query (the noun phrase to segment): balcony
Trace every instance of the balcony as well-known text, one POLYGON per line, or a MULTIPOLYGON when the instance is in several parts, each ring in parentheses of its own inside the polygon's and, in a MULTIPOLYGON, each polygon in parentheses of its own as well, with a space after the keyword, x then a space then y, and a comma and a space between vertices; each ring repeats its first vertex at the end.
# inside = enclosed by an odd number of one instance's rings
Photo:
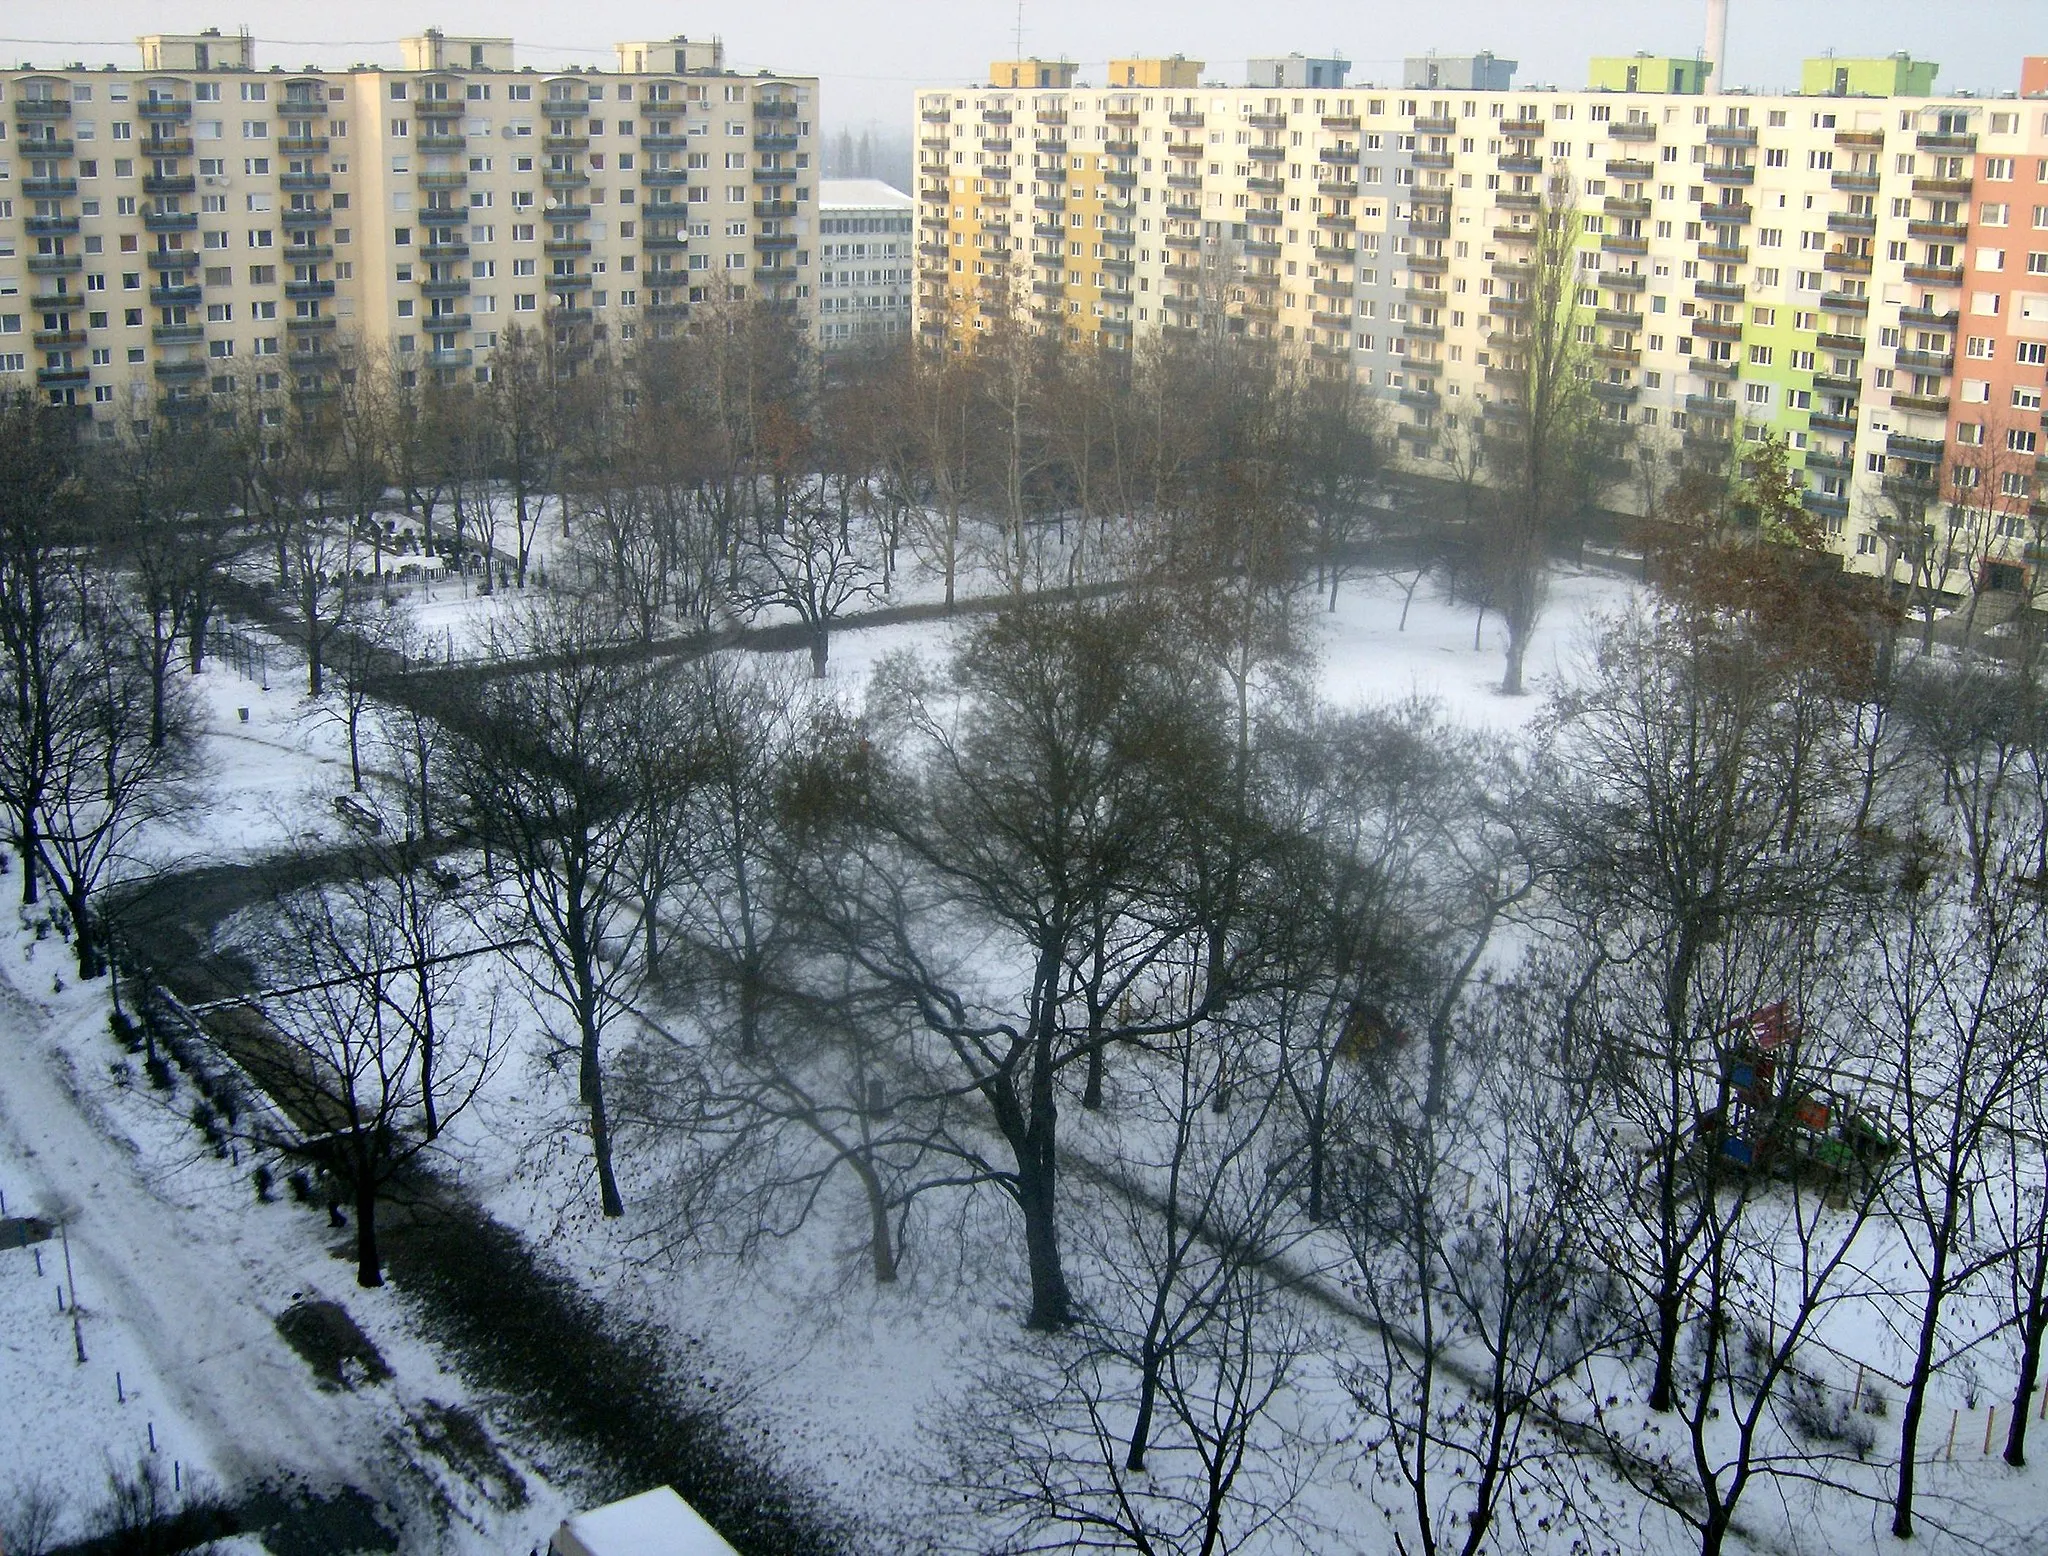
POLYGON ((153 287, 147 293, 150 304, 157 307, 197 306, 201 302, 202 288, 195 284, 153 287))
POLYGON ((1964 242, 1969 238, 1968 224, 1910 220, 1907 229, 1909 238, 1924 241, 1951 242, 1964 242))
POLYGON ((419 283, 420 296, 428 299, 456 297, 466 295, 471 291, 471 280, 464 277, 427 278, 419 283))
POLYGON ((590 286, 591 277, 587 273, 572 273, 550 274, 544 278, 547 289, 553 292, 570 292, 590 286))
POLYGON ((1687 411, 1693 415, 1714 419, 1733 419, 1736 409, 1733 399, 1717 396, 1705 396, 1688 394, 1685 402, 1687 411))
POLYGON ((1753 207, 1747 203, 1729 202, 1703 204, 1700 208, 1701 218, 1705 223, 1725 229, 1730 227, 1748 225, 1753 219, 1753 207))
POLYGON ((650 188, 677 188, 687 186, 688 172, 685 168, 665 167, 651 167, 641 170, 639 177, 643 186, 650 188))
POLYGON ((201 360, 171 361, 159 361, 154 364, 154 376, 160 381, 168 383, 192 383, 204 378, 208 370, 206 361, 201 360))
POLYGON ((1831 187, 1838 191, 1852 193, 1875 193, 1880 187, 1879 174, 1848 171, 1838 171, 1831 175, 1831 187))
POLYGON ((550 96, 534 106, 538 112, 551 119, 588 116, 590 105, 587 97, 560 97, 550 96))
POLYGON ((201 253, 197 251, 175 248, 151 250, 145 256, 147 267, 154 271, 177 270, 189 270, 198 268, 202 262, 201 253))
POLYGON ((1738 376, 1739 366, 1733 358, 1720 359, 1708 357, 1694 357, 1689 359, 1688 367, 1691 372, 1705 377, 1732 380, 1738 376))
POLYGON ((1492 229, 1492 237, 1497 242, 1507 244, 1526 244, 1535 242, 1539 234, 1535 226, 1498 226, 1492 229))
POLYGON ((1411 272, 1419 274, 1446 274, 1450 266, 1449 255, 1440 255, 1416 254, 1407 256, 1406 263, 1411 272))
POLYGON ((765 152, 794 152, 799 145, 798 137, 794 134, 761 132, 754 136, 754 150, 765 152))
POLYGON ((1936 153, 1974 155, 1977 149, 1977 136, 1971 133, 1931 132, 1922 131, 1916 135, 1916 145, 1919 150, 1936 153))
POLYGON ((1841 355, 1860 356, 1865 351, 1866 343, 1863 337, 1857 335, 1822 332, 1816 336, 1816 344, 1820 349, 1841 355))
MULTIPOLYGON (((639 140, 642 151, 650 153, 678 153, 687 151, 690 146, 690 139, 687 135, 642 133, 639 140)), ((935 137, 924 142, 925 145, 940 148, 950 145, 950 141, 943 137, 935 137)))
POLYGON ((177 345, 196 344, 203 340, 203 326, 196 323, 179 324, 156 324, 151 327, 151 340, 160 345, 177 345))
POLYGON ((1919 462, 1935 463, 1942 459, 1945 446, 1944 440, 1940 438, 1925 438, 1894 432, 1887 435, 1886 452, 1890 455, 1919 462))
POLYGON ((1709 146, 1740 147, 1754 147, 1758 141, 1758 131, 1752 127, 1725 125, 1708 125, 1706 135, 1709 146))
MULTIPOLYGON (((927 108, 921 114, 921 119, 927 124, 947 125, 951 123, 951 111, 941 108, 937 109, 927 108)), ((756 113, 758 114, 765 104, 756 104, 756 113)))
POLYGON ((139 116, 146 121, 165 122, 190 120, 193 106, 189 100, 154 97, 147 97, 133 105, 139 116))
POLYGON ((1874 215, 1833 212, 1828 215, 1827 224, 1829 230, 1853 236, 1866 237, 1874 235, 1876 228, 1876 219, 1874 215))
POLYGON ((755 235, 752 241, 756 252, 782 252, 794 250, 798 240, 794 234, 768 234, 764 233, 755 235))
POLYGON ((984 108, 980 116, 984 125, 1007 126, 1013 124, 1013 114, 1009 109, 984 108))
POLYGON ((466 367, 472 364, 474 357, 473 348, 435 348, 422 353, 422 359, 429 367, 444 368, 466 367))
POLYGON ((1814 411, 1809 419, 1809 431, 1852 439, 1856 437, 1859 425, 1858 418, 1852 414, 1838 414, 1822 411, 1814 411))
POLYGON ((777 186, 795 183, 798 175, 794 168, 762 168, 754 170, 751 176, 753 182, 758 185, 777 186))
POLYGON ((1604 403, 1620 405, 1632 404, 1639 398, 1640 388, 1632 383, 1595 380, 1590 386, 1593 396, 1604 403))
MULTIPOLYGON (((1647 289, 1647 277, 1639 273, 1612 271, 1600 273, 1599 284, 1603 287, 1619 292, 1641 292, 1647 289)), ((1494 275, 1521 278, 1533 276, 1533 266, 1495 263, 1494 275)))
POLYGON ((198 218, 197 213, 149 211, 144 214, 145 231, 156 233, 188 232, 197 230, 198 218))
POLYGON ((1596 323, 1604 327, 1635 332, 1644 329, 1649 316, 1637 311, 1600 308, 1594 314, 1596 323))
POLYGON ((1502 209, 1514 211, 1535 211, 1539 209, 1542 201, 1542 196, 1534 191, 1503 190, 1496 193, 1493 202, 1502 209))
POLYGON ((1193 174, 1169 174, 1166 181, 1170 189, 1186 191, 1200 191, 1203 187, 1202 176, 1193 174))
POLYGON ((1900 316, 1902 325, 1909 327, 1941 328, 1952 330, 1958 325, 1959 316, 1956 310, 1935 310, 1916 307, 1903 307, 1900 316))
POLYGON ((330 225, 333 219, 331 210, 321 209, 287 209, 280 213, 279 219, 283 228, 289 231, 310 229, 330 225))
POLYGON ((1895 393, 1892 402, 1895 408, 1912 412, 1946 417, 1950 407, 1950 398, 1946 396, 1926 396, 1904 393, 1895 393))
POLYGON ((642 233, 640 242, 644 250, 655 252, 672 252, 686 250, 689 241, 685 233, 678 231, 666 231, 650 229, 642 233))
MULTIPOLYGON (((1253 128, 1265 130, 1285 130, 1288 121, 1285 114, 1268 114, 1261 113, 1248 116, 1247 122, 1253 128)), ((1418 128, 1425 121, 1417 120, 1418 128)))
POLYGON ((1631 142, 1654 142, 1657 137, 1655 125, 1645 122, 1616 122, 1611 125, 1609 132, 1612 139, 1631 142))
POLYGON ((1912 180, 1912 189, 1915 196, 1926 198, 1966 198, 1971 195, 1974 185, 1972 179, 1941 179, 1917 177, 1912 180))
POLYGON ((68 138, 31 138, 23 135, 16 142, 18 152, 24 159, 35 160, 67 159, 74 155, 74 142, 68 138))
MULTIPOLYGON (((279 137, 277 145, 281 155, 325 155, 330 149, 329 137, 323 135, 308 136, 288 136, 279 137)), ((424 144, 426 137, 421 137, 419 147, 422 152, 440 148, 431 148, 424 144)), ((460 137, 454 137, 458 143, 453 149, 461 150, 460 137)))
POLYGON ((1832 273, 1858 277, 1867 277, 1872 274, 1873 260, 1868 256, 1836 251, 1828 253, 1823 260, 1824 269, 1832 273))
POLYGON ((1691 323, 1692 332, 1700 338, 1733 342, 1740 341, 1743 326, 1739 319, 1718 320, 1705 318, 1695 318, 1691 323))
POLYGON ((1167 117, 1170 126, 1180 129, 1203 129, 1206 122, 1203 112, 1170 112, 1167 117))
POLYGON ((752 272, 753 279, 758 285, 779 286, 794 282, 800 278, 794 268, 775 266, 757 266, 752 272))
POLYGON ((1534 175, 1541 174, 1544 170, 1544 163, 1541 157, 1515 154, 1504 154, 1498 158, 1498 168, 1502 173, 1534 175))
POLYGON ((140 156, 151 158, 184 158, 194 154, 194 141, 188 136, 173 135, 149 137, 134 145, 140 156))
POLYGON ((82 255, 74 253, 48 255, 37 254, 28 256, 27 267, 31 274, 40 275, 66 274, 80 271, 82 267, 82 255))
POLYGON ((1498 133, 1505 138, 1523 140, 1534 140, 1543 136, 1546 122, 1536 118, 1515 117, 1501 120, 1497 127, 1498 133))
POLYGON ((33 198, 68 198, 76 195, 77 189, 76 179, 68 177, 31 177, 23 180, 21 188, 24 195, 33 198))
POLYGON ((1755 169, 1751 166, 1736 164, 1709 164, 1702 171, 1707 183, 1719 185, 1752 185, 1755 179, 1755 169))
MULTIPOLYGON (((542 170, 541 179, 544 188, 552 190, 583 188, 590 182, 588 173, 580 169, 566 169, 551 168, 542 170)), ((421 175, 424 186, 426 175, 421 175)))
POLYGON ((304 172, 296 173, 287 172, 279 177, 280 188, 285 192, 316 192, 328 190, 332 182, 329 174, 320 172, 308 173, 304 172))
POLYGON ((1846 492, 1832 494, 1810 489, 1800 494, 1801 505, 1808 511, 1822 516, 1835 517, 1847 516, 1850 498, 1846 492))
POLYGON ((16 119, 22 121, 47 121, 69 118, 71 110, 71 103, 64 99, 19 97, 14 101, 13 110, 16 119))
POLYGON ((1441 396, 1433 388, 1409 388, 1399 391, 1398 396, 1400 403, 1410 408, 1432 410, 1441 406, 1441 396))
POLYGON ((753 117, 759 120, 795 119, 798 113, 798 105, 794 100, 778 97, 759 98, 753 105, 753 117))
POLYGON ((86 332, 82 329, 60 329, 56 330, 37 330, 32 337, 33 344, 37 350, 58 350, 82 348, 86 342, 86 332))
POLYGON ((1807 451, 1805 462, 1806 471, 1813 472, 1848 474, 1854 467, 1849 457, 1830 454, 1819 448, 1807 451))
POLYGON ((1838 395, 1851 399, 1861 397, 1861 384, 1858 378, 1841 376, 1825 372, 1814 375, 1814 388, 1824 393, 1838 395))
POLYGON ((581 154, 588 151, 591 142, 587 134, 550 134, 542 136, 542 149, 544 153, 581 154))
MULTIPOLYGON (((1626 181, 1647 182, 1656 175, 1656 165, 1650 161, 1632 158, 1607 160, 1604 170, 1609 177, 1626 181)), ((1529 171, 1541 171, 1541 159, 1532 158, 1538 165, 1529 171)))
POLYGON ((331 280, 295 280, 284 283, 284 292, 288 301, 300 301, 329 298, 335 295, 336 283, 331 280))
POLYGON ((579 203, 561 202, 543 208, 540 214, 542 219, 550 223, 580 223, 589 219, 592 209, 586 204, 579 203))
POLYGON ((1603 209, 1606 214, 1621 218, 1630 218, 1639 219, 1647 217, 1651 214, 1652 204, 1648 199, 1631 199, 1616 197, 1607 197, 1603 203, 1603 209))
POLYGON ((191 175, 165 175, 151 174, 144 177, 142 183, 144 194, 151 196, 185 195, 194 193, 197 187, 196 178, 191 175))
POLYGON ((1964 273, 1961 266, 1933 266, 1908 264, 1905 268, 1905 279, 1912 284, 1948 288, 1958 288, 1963 285, 1964 273))
POLYGON ((1954 359, 1952 353, 1907 349, 1901 349, 1895 355, 1895 363, 1897 367, 1917 372, 1937 374, 1947 376, 1954 371, 1954 359))
POLYGON ((67 236, 77 233, 79 229, 79 218, 72 216, 31 216, 26 219, 26 231, 31 236, 67 236))
POLYGON ((1432 220, 1415 217, 1410 217, 1406 224, 1410 234, 1419 237, 1448 238, 1450 234, 1450 224, 1448 219, 1432 220))
POLYGON ((1640 237, 1631 237, 1613 234, 1603 234, 1600 239, 1603 252, 1640 256, 1647 254, 1648 239, 1640 237))
POLYGON ((1871 303, 1867 296, 1838 292, 1824 293, 1821 300, 1822 309, 1833 312, 1867 314, 1871 303))
MULTIPOLYGON (((434 262, 466 259, 471 251, 468 242, 427 243, 418 250, 422 260, 430 263, 434 262)), ((298 252, 298 248, 287 248, 287 258, 295 257, 298 252)), ((331 254, 331 249, 326 249, 325 254, 331 254)))
POLYGON ((1746 246, 1714 243, 1700 245, 1699 253, 1702 260, 1712 263, 1742 265, 1748 262, 1749 254, 1746 246))
POLYGON ((1695 284, 1695 296, 1700 300, 1719 303, 1739 304, 1746 300, 1746 288, 1745 284, 1702 281, 1695 284))
POLYGON ((439 314, 430 314, 418 321, 423 330, 429 333, 467 332, 472 326, 472 317, 469 313, 447 312, 439 314))

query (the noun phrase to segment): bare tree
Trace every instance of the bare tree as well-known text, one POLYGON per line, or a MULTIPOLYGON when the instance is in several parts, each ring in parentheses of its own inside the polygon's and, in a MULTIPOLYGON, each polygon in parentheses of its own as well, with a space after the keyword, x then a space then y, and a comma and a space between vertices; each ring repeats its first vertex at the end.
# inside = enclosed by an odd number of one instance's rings
POLYGON ((778 525, 756 536, 743 552, 741 596, 755 612, 778 607, 794 614, 807 630, 813 677, 825 677, 833 623, 853 601, 872 598, 879 585, 874 553, 879 549, 866 517, 851 518, 831 510, 819 488, 805 482, 778 525))
POLYGON ((462 943, 456 921, 460 911, 410 851, 367 845, 360 850, 336 883, 280 898, 263 920, 261 959, 274 986, 255 1000, 280 1043, 237 1045, 235 1057, 297 1127, 288 1129, 266 1116, 249 1116, 243 1125, 258 1144, 325 1169, 347 1188, 354 1210, 358 1285, 382 1284, 376 1208, 480 1093, 502 1057, 504 1035, 493 998, 478 992, 457 1000, 457 965, 493 950, 462 943))

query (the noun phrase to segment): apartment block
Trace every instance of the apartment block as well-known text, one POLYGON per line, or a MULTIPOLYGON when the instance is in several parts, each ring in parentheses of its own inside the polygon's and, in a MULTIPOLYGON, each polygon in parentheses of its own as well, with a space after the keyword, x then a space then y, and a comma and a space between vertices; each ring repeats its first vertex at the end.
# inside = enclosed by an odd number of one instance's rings
POLYGON ((913 198, 883 181, 872 179, 824 180, 819 187, 819 241, 816 249, 817 343, 830 350, 907 339, 911 331, 914 272, 913 198))
MULTIPOLYGON (((2004 549, 1985 566, 2027 566, 2048 513, 2033 466, 2048 348, 2048 101, 1923 96, 1934 67, 1906 60, 1809 62, 1815 95, 1707 94, 1705 62, 1633 56, 1595 62, 1592 90, 1191 88, 924 89, 918 93, 919 338, 960 350, 1006 317, 1119 351, 1147 332, 1213 327, 1277 341, 1383 397, 1404 458, 1434 468, 1518 393, 1536 225, 1553 179, 1566 191, 1578 228, 1578 329, 1599 403, 1671 460, 1775 434, 1786 441, 1807 500, 1853 568, 1881 572, 1918 545, 1895 498, 1900 489, 1996 481, 2004 549)), ((2027 62, 2029 91, 2048 92, 2048 68, 2027 62)))
POLYGON ((29 388, 111 424, 159 406, 201 406, 254 371, 264 389, 328 393, 345 348, 392 353, 408 368, 487 374, 490 353, 514 324, 537 332, 566 372, 608 340, 680 329, 696 310, 734 298, 761 301, 812 323, 818 153, 816 78, 728 71, 719 42, 685 39, 619 45, 616 70, 515 67, 512 39, 450 37, 431 31, 403 41, 399 68, 259 72, 248 36, 166 35, 140 39, 141 68, 0 71, 0 392, 29 388))

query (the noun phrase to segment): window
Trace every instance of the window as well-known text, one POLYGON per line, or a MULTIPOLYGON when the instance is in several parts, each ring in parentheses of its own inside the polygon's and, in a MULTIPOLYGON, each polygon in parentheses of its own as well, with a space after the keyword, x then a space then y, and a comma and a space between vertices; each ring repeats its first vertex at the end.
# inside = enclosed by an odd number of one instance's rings
POLYGON ((2038 447, 2039 435, 2035 430, 2024 428, 2012 428, 2007 430, 2006 445, 2007 451, 2023 453, 2035 453, 2038 447))
POLYGON ((1984 163, 1986 181, 2001 182, 2013 181, 2014 176, 2014 160, 2009 157, 1987 157, 1984 163))
POLYGON ((527 294, 514 293, 513 298, 513 312, 526 312, 535 311, 536 305, 536 294, 526 293, 527 294))
POLYGON ((244 139, 267 139, 269 135, 269 120, 250 120, 242 122, 242 135, 244 139))
POLYGON ((2048 342, 2023 341, 2016 343, 2016 360, 2023 365, 2048 365, 2048 342))

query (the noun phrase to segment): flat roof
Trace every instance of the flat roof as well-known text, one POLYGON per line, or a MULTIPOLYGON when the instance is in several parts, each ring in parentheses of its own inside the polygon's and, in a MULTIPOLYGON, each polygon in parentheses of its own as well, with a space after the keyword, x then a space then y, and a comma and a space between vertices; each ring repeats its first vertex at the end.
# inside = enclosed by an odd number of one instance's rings
POLYGON ((852 179, 825 179, 820 181, 818 199, 820 207, 846 207, 910 209, 916 204, 910 195, 879 179, 856 178, 852 179))
POLYGON ((737 1552, 670 1487, 664 1486, 568 1519, 553 1541, 557 1550, 567 1549, 577 1556, 737 1556, 737 1552))

